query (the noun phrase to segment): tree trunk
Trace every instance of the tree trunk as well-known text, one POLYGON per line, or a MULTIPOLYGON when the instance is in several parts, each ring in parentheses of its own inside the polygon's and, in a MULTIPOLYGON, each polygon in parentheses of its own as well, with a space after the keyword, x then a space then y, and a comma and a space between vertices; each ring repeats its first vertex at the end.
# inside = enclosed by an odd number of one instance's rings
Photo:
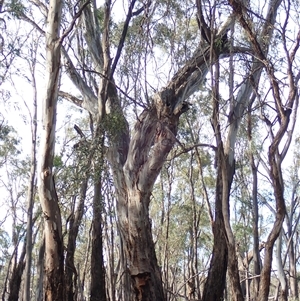
POLYGON ((43 299, 43 288, 44 270, 44 263, 45 245, 45 241, 43 236, 41 245, 39 251, 37 263, 37 276, 36 295, 36 301, 42 301, 43 299))
MULTIPOLYGON (((290 297, 295 299, 296 300, 300 299, 299 298, 298 288, 297 273, 297 267, 296 262, 294 245, 293 234, 291 233, 291 229, 289 227, 288 232, 288 238, 290 239, 290 243, 288 251, 289 265, 289 281, 290 293, 290 297)), ((293 226, 295 227, 298 225, 296 224, 293 226)))
POLYGON ((60 210, 52 171, 54 154, 55 142, 56 115, 58 92, 58 87, 60 75, 60 54, 61 42, 59 39, 59 34, 61 18, 62 1, 58 0, 50 0, 49 9, 47 20, 46 41, 46 57, 47 61, 46 80, 46 93, 43 105, 43 129, 41 137, 41 151, 39 175, 40 176, 39 191, 39 195, 44 218, 45 232, 45 264, 44 301, 61 301, 64 297, 64 281, 63 277, 64 273, 63 268, 64 264, 63 253, 63 248, 62 227, 60 210))
MULTIPOLYGON (((30 175, 27 194, 27 213, 26 246, 26 262, 24 276, 24 292, 23 301, 31 301, 30 289, 31 277, 32 253, 32 249, 33 215, 33 211, 35 191, 34 190, 35 186, 36 172, 36 153, 37 131, 37 96, 35 74, 35 65, 33 65, 31 70, 32 74, 33 88, 34 95, 33 102, 33 115, 31 119, 31 133, 32 137, 31 146, 31 164, 30 175)), ((33 54, 36 55, 36 50, 33 54)))
POLYGON ((19 299, 22 276, 25 267, 25 263, 24 259, 26 254, 26 241, 25 243, 22 250, 18 263, 14 265, 14 267, 9 283, 9 294, 8 301, 18 301, 19 299))
MULTIPOLYGON (((235 165, 234 161, 230 161, 230 155, 224 155, 220 163, 222 167, 223 194, 222 197, 222 207, 224 219, 224 224, 226 232, 228 252, 228 275, 230 283, 231 292, 231 296, 232 300, 237 301, 243 301, 244 299, 240 283, 238 267, 238 262, 237 258, 236 251, 235 239, 231 228, 230 221, 229 203, 230 199, 231 186, 233 181, 233 177, 235 172, 235 165)), ((231 137, 228 138, 231 139, 231 137)))
MULTIPOLYGON (((220 102, 219 86, 220 76, 220 67, 217 61, 214 68, 211 68, 212 79, 212 85, 213 89, 212 94, 213 109, 212 118, 212 124, 215 135, 217 148, 216 160, 217 166, 217 180, 216 185, 219 186, 216 197, 221 199, 216 201, 216 203, 220 201, 223 220, 223 228, 225 241, 223 242, 227 244, 227 266, 230 285, 233 300, 239 301, 243 301, 243 296, 239 278, 238 264, 236 252, 235 240, 230 223, 230 210, 229 208, 231 188, 235 171, 235 164, 234 155, 236 136, 241 117, 237 114, 234 118, 230 118, 228 121, 230 125, 226 142, 224 146, 220 129, 221 129, 220 120, 220 112, 219 108, 220 102)), ((240 109, 232 104, 232 109, 235 110, 240 109)), ((212 55, 216 57, 217 53, 214 49, 214 51, 212 55)), ((220 277, 221 282, 223 278, 219 275, 215 275, 216 277, 220 277)))
POLYGON ((253 273, 254 277, 252 281, 253 286, 253 290, 251 293, 253 298, 257 298, 259 289, 261 267, 261 263, 259 245, 259 228, 258 224, 259 220, 258 201, 258 168, 255 162, 254 155, 252 149, 252 141, 253 143, 252 137, 253 133, 252 110, 252 101, 248 108, 247 117, 247 133, 250 152, 249 157, 250 162, 251 166, 252 178, 252 211, 253 221, 252 225, 253 231, 252 229, 253 241, 253 273))
MULTIPOLYGON (((163 291, 161 274, 157 261, 151 229, 151 222, 149 218, 149 205, 152 188, 167 155, 175 143, 175 139, 180 111, 176 115, 164 116, 165 119, 160 120, 156 108, 150 110, 146 110, 141 114, 134 130, 128 152, 128 156, 121 173, 114 173, 117 196, 117 206, 119 230, 127 259, 126 268, 131 278, 135 300, 142 301, 155 300, 160 301, 165 300, 163 291)), ((120 152, 121 148, 114 147, 111 154, 113 158, 120 157, 120 152)), ((122 163, 122 156, 119 160, 111 160, 112 164, 122 163)), ((123 142, 120 138, 118 141, 123 142)), ((114 166, 115 172, 117 167, 114 166)))
POLYGON ((279 235, 286 212, 285 204, 283 195, 283 191, 282 182, 280 178, 282 175, 280 166, 278 166, 276 161, 274 157, 275 155, 274 153, 270 153, 269 161, 271 166, 271 177, 275 196, 276 202, 276 215, 274 224, 270 234, 269 235, 266 244, 265 251, 265 255, 263 268, 261 272, 261 281, 259 290, 259 294, 258 301, 267 301, 269 293, 270 287, 270 280, 272 264, 272 260, 274 244, 279 235))
POLYGON ((126 223, 122 223, 121 236, 127 247, 126 249, 127 263, 133 286, 136 300, 141 301, 148 301, 152 300, 163 301, 164 297, 161 278, 161 273, 159 268, 157 262, 151 229, 151 222, 149 218, 149 210, 150 194, 146 194, 134 189, 129 192, 128 205, 129 208, 128 213, 128 220, 126 223))
POLYGON ((296 300, 300 299, 299 298, 298 289, 297 270, 296 259, 295 261, 294 243, 292 239, 291 242, 290 247, 288 252, 289 260, 289 270, 290 278, 289 276, 290 297, 295 299, 296 300))
POLYGON ((252 282, 253 284, 253 297, 256 298, 258 294, 259 290, 260 277, 256 277, 260 275, 261 271, 261 263, 259 247, 259 231, 258 226, 259 214, 258 210, 257 187, 257 167, 255 166, 254 159, 253 155, 251 154, 251 158, 250 159, 252 171, 253 179, 252 189, 252 193, 253 219, 253 272, 254 276, 255 276, 252 282))
MULTIPOLYGON (((93 223, 92 234, 91 267, 91 276, 90 301, 105 301, 106 299, 105 273, 103 257, 102 228, 102 211, 103 201, 101 196, 101 192, 97 193, 97 191, 94 196, 93 203, 93 223)), ((101 182, 95 184, 95 190, 101 190, 101 182)))
MULTIPOLYGON (((204 288, 202 299, 202 301, 207 301, 224 300, 224 293, 226 282, 226 278, 228 258, 228 253, 224 223, 222 209, 222 181, 220 164, 218 164, 216 187, 215 210, 215 220, 213 224, 213 233, 214 241, 211 261, 207 278, 204 288)), ((220 157, 219 151, 218 149, 217 158, 220 157)))
POLYGON ((284 270, 284 264, 282 258, 282 232, 283 230, 282 229, 277 240, 276 245, 276 253, 275 253, 277 264, 277 269, 278 279, 280 284, 279 289, 279 300, 282 301, 287 301, 288 294, 288 290, 287 281, 284 270))
POLYGON ((209 269, 208 275, 206 280, 202 297, 202 301, 207 301, 224 300, 224 293, 226 282, 226 275, 227 267, 228 253, 225 234, 224 229, 224 225, 222 213, 219 209, 216 208, 215 215, 215 220, 213 226, 214 243, 213 247, 212 256, 209 269))
POLYGON ((69 221, 69 227, 68 240, 66 252, 65 267, 65 301, 74 301, 74 284, 77 285, 77 277, 74 277, 74 275, 77 276, 77 272, 74 261, 74 257, 76 248, 76 241, 78 234, 79 228, 82 218, 84 211, 84 203, 86 195, 87 183, 88 179, 86 177, 81 185, 78 205, 76 209, 76 213, 72 212, 72 215, 69 221))
POLYGON ((102 172, 103 172, 104 156, 103 152, 104 144, 104 133, 100 130, 98 140, 96 137, 96 141, 99 141, 99 150, 95 152, 94 158, 98 158, 100 160, 94 159, 94 164, 95 168, 94 173, 94 185, 93 208, 92 235, 91 266, 91 278, 90 297, 90 301, 106 301, 105 271, 103 257, 103 236, 102 217, 104 202, 102 194, 103 177, 102 172))
MULTIPOLYGON (((299 223, 300 217, 300 212, 295 217, 295 213, 298 201, 297 193, 298 181, 298 177, 296 177, 297 181, 293 186, 293 192, 291 198, 291 205, 289 209, 289 212, 286 217, 287 234, 288 246, 288 250, 287 252, 289 264, 289 279, 290 297, 298 301, 299 295, 298 289, 297 272, 297 268, 295 250, 295 245, 294 236, 299 223)), ((298 172, 297 164, 295 167, 296 173, 298 172)))

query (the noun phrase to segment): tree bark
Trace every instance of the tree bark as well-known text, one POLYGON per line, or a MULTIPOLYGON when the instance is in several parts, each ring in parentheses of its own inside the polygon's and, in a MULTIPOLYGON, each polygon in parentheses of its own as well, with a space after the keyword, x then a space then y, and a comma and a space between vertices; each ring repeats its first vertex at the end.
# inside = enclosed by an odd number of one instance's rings
POLYGON ((104 141, 104 135, 103 131, 100 135, 100 142, 98 138, 96 141, 99 141, 99 149, 100 155, 96 152, 94 157, 99 158, 99 160, 95 160, 94 183, 93 210, 92 232, 91 269, 91 278, 90 297, 90 301, 106 301, 105 271, 103 257, 103 229, 102 224, 103 202, 104 202, 102 194, 103 176, 102 174, 104 161, 103 155, 104 141))
POLYGON ((252 294, 255 299, 258 296, 260 277, 255 277, 260 275, 261 269, 261 263, 259 245, 259 234, 258 223, 259 219, 258 202, 258 177, 257 172, 258 174, 258 169, 255 163, 254 155, 252 151, 252 136, 253 130, 252 119, 251 114, 252 106, 249 106, 248 111, 248 124, 247 128, 249 145, 250 151, 249 157, 251 166, 252 176, 252 202, 253 230, 253 271, 254 277, 252 281, 253 285, 253 290, 252 294))
POLYGON ((19 299, 21 283, 23 273, 25 266, 25 261, 24 261, 26 253, 26 244, 24 244, 19 258, 18 263, 15 264, 9 283, 9 294, 8 301, 18 301, 19 299))
MULTIPOLYGON (((227 244, 227 267, 230 284, 232 300, 243 301, 243 296, 239 278, 238 263, 236 253, 235 239, 230 224, 230 210, 229 208, 231 188, 235 171, 235 166, 234 153, 236 136, 240 119, 239 115, 236 115, 236 119, 229 120, 229 130, 226 142, 224 147, 221 133, 219 104, 220 104, 219 83, 220 78, 219 75, 219 65, 217 61, 214 69, 211 68, 213 92, 212 93, 213 110, 212 117, 212 124, 215 135, 217 150, 217 181, 216 185, 220 185, 219 196, 221 202, 221 206, 223 221, 223 228, 225 240, 222 242, 227 244)), ((212 56, 217 55, 217 51, 213 50, 212 56)), ((232 108, 237 109, 232 103, 232 108)), ((222 279, 219 274, 220 280, 222 279)))
POLYGON ((37 262, 37 276, 36 295, 36 301, 42 301, 43 299, 43 288, 44 270, 44 263, 45 245, 45 241, 43 236, 42 240, 39 250, 37 262))
MULTIPOLYGON (((24 275, 24 292, 23 301, 31 301, 30 289, 31 277, 32 254, 32 250, 33 216, 33 211, 35 191, 34 190, 35 186, 36 172, 36 153, 37 131, 37 96, 35 74, 35 67, 34 63, 31 67, 32 78, 33 84, 32 83, 34 95, 33 102, 33 115, 31 118, 31 162, 30 175, 27 194, 27 213, 26 246, 26 261, 24 275)), ((36 56, 36 50, 34 54, 36 56)))
POLYGON ((67 247, 66 251, 65 268, 65 301, 74 301, 74 284, 77 285, 77 272, 74 261, 74 257, 76 248, 76 241, 78 234, 80 224, 83 216, 88 180, 88 174, 83 179, 81 184, 79 196, 79 200, 78 205, 76 209, 76 213, 72 212, 71 217, 69 223, 69 229, 67 247))
POLYGON ((53 176, 53 163, 55 143, 56 113, 57 107, 58 89, 60 74, 61 41, 59 39, 62 5, 62 1, 58 0, 50 0, 49 9, 47 20, 46 41, 46 58, 47 62, 46 79, 46 93, 43 105, 43 129, 41 139, 41 149, 39 175, 39 195, 45 222, 45 264, 44 301, 61 301, 64 297, 64 281, 63 277, 64 273, 63 269, 64 265, 61 215, 53 176))
POLYGON ((291 207, 291 211, 290 216, 286 216, 288 232, 287 238, 289 239, 288 253, 289 263, 289 278, 290 296, 291 298, 295 298, 297 300, 299 297, 298 287, 297 274, 297 269, 295 251, 295 243, 293 238, 295 230, 295 229, 298 225, 299 219, 299 215, 296 219, 296 221, 294 224, 294 229, 292 229, 292 219, 295 208, 295 201, 293 201, 293 205, 291 207))
POLYGON ((288 295, 288 291, 287 280, 284 271, 284 264, 282 258, 282 232, 283 230, 282 229, 277 240, 276 245, 276 253, 275 253, 277 264, 277 269, 278 277, 280 285, 279 290, 279 300, 282 301, 287 301, 288 295))
POLYGON ((215 213, 215 218, 212 229, 213 231, 214 242, 213 246, 212 257, 206 282, 205 283, 202 299, 202 301, 207 301, 224 300, 224 293, 226 282, 226 276, 228 260, 228 253, 224 223, 222 211, 222 184, 221 173, 219 170, 216 185, 215 213))

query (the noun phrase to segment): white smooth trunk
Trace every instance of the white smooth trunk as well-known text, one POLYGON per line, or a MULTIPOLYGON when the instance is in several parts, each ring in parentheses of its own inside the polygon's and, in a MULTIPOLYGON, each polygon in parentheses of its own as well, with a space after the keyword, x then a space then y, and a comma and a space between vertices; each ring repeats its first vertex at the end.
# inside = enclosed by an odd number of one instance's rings
POLYGON ((39 167, 39 195, 42 209, 45 221, 45 272, 44 293, 44 300, 49 301, 58 301, 63 300, 63 247, 61 218, 57 195, 55 189, 53 174, 53 162, 55 146, 56 112, 57 107, 58 89, 60 74, 60 70, 61 44, 59 40, 59 34, 61 18, 62 5, 62 1, 58 0, 50 0, 47 20, 46 41, 46 94, 43 103, 43 129, 41 137, 41 147, 39 167))

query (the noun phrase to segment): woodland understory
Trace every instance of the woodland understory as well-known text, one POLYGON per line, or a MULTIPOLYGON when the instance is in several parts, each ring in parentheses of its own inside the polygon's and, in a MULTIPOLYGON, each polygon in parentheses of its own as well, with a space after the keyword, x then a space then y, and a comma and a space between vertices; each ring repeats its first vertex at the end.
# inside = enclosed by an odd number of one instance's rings
POLYGON ((0 0, 0 205, 0 292, 2 301, 181 301, 185 300, 204 301, 294 301, 299 300, 300 228, 300 136, 298 114, 300 67, 300 4, 298 0, 247 1, 243 0, 138 0, 75 0, 0 0))

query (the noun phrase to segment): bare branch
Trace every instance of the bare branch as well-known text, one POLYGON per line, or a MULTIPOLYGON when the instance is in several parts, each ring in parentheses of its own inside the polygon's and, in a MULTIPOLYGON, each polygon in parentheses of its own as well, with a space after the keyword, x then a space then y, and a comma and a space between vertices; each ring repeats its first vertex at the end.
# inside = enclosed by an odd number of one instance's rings
POLYGON ((81 15, 83 11, 90 2, 92 0, 87 0, 78 11, 79 12, 76 12, 69 26, 65 32, 64 32, 60 38, 60 43, 64 42, 63 41, 73 29, 74 26, 77 20, 81 15))
POLYGON ((82 107, 83 100, 80 99, 74 96, 69 93, 63 91, 59 91, 59 96, 66 99, 77 106, 82 107))
MULTIPOLYGON (((62 54, 64 58, 65 62, 65 69, 73 83, 81 93, 83 97, 83 100, 81 104, 78 102, 74 103, 88 110, 91 114, 95 115, 98 113, 97 104, 97 97, 94 93, 93 91, 87 84, 77 71, 72 62, 67 52, 63 46, 62 49, 62 54)), ((71 98, 68 99, 71 100, 71 98)))
POLYGON ((132 0, 130 4, 128 12, 126 18, 123 28, 122 34, 119 42, 118 47, 115 58, 113 62, 110 74, 110 79, 112 79, 118 62, 120 58, 121 54, 127 34, 129 23, 133 15, 133 10, 136 0, 132 0))

